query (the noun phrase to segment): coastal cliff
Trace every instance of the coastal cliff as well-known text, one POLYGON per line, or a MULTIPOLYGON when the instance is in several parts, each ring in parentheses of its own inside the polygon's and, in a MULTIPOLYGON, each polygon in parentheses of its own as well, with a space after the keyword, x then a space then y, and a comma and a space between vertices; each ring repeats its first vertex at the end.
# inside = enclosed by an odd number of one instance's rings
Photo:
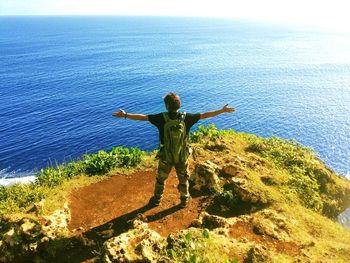
POLYGON ((92 155, 86 155, 80 160, 53 168, 41 169, 35 183, 28 185, 18 185, 0 188, 0 262, 205 262, 350 262, 350 231, 337 222, 338 216, 350 206, 350 181, 338 175, 324 164, 310 148, 301 145, 295 141, 287 141, 276 137, 268 138, 226 130, 219 131, 213 125, 201 127, 190 135, 191 147, 193 151, 190 166, 191 205, 180 209, 176 175, 173 171, 166 184, 166 191, 159 207, 148 206, 148 200, 152 196, 155 179, 157 161, 154 153, 147 154, 137 149, 127 149, 119 147, 92 155))

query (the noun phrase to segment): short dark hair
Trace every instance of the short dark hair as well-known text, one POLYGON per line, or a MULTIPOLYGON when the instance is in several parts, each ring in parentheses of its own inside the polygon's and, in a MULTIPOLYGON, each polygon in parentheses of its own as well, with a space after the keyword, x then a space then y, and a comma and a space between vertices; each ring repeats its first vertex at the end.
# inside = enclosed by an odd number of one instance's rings
POLYGON ((176 93, 170 92, 172 93, 168 93, 164 98, 164 102, 167 107, 168 111, 174 112, 178 110, 180 108, 181 104, 180 98, 176 93))

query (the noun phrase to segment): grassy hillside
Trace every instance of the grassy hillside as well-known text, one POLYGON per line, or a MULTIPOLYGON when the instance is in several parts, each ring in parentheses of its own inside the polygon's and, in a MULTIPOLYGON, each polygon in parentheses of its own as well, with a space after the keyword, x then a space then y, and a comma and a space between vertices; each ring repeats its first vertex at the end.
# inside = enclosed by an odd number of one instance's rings
MULTIPOLYGON (((196 195, 208 195, 212 197, 212 203, 194 223, 192 228, 171 234, 167 240, 158 239, 156 252, 149 248, 152 253, 151 262, 317 262, 326 260, 330 262, 350 262, 350 232, 336 222, 337 216, 350 206, 350 182, 327 167, 310 148, 302 146, 297 142, 284 140, 276 137, 264 138, 254 135, 225 130, 219 131, 211 124, 208 128, 202 126, 190 135, 191 147, 194 153, 190 163, 191 179, 191 194, 196 195), (246 231, 240 235, 242 228, 246 231)), ((75 234, 67 229, 65 225, 55 226, 48 217, 60 209, 69 213, 69 208, 64 208, 70 191, 104 179, 109 176, 117 176, 147 169, 155 169, 157 162, 154 158, 155 153, 146 153, 136 148, 130 149, 118 147, 108 151, 101 151, 92 155, 85 155, 81 160, 43 169, 38 173, 36 182, 28 185, 15 185, 8 187, 0 187, 0 262, 19 261, 24 259, 51 260, 57 256, 62 248, 67 248, 75 234)), ((109 242, 121 242, 119 237, 115 237, 105 244, 99 255, 94 259, 109 262, 116 262, 114 256, 115 252, 109 242)), ((150 240, 151 236, 143 237, 148 226, 137 223, 132 232, 123 235, 142 233, 138 240, 150 240)), ((128 244, 128 248, 135 256, 133 263, 141 260, 137 247, 128 244)))

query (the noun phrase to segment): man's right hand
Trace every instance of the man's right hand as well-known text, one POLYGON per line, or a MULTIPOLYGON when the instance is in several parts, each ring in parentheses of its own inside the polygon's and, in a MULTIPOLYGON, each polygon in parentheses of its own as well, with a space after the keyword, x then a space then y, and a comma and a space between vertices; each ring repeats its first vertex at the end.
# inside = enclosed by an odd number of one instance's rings
POLYGON ((228 106, 228 104, 224 105, 224 107, 222 109, 223 112, 227 112, 230 113, 235 112, 235 109, 228 106))

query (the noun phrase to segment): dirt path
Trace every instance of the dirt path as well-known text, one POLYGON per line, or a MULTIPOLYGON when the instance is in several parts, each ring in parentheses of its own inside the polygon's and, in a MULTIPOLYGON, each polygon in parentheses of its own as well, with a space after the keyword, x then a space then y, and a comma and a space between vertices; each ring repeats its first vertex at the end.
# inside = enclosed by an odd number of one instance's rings
MULTIPOLYGON (((148 221, 149 227, 155 230, 162 235, 166 236, 170 233, 178 230, 188 228, 193 220, 197 218, 200 212, 203 211, 208 204, 210 198, 205 196, 193 198, 190 204, 187 208, 181 208, 178 206, 180 202, 178 188, 177 190, 178 182, 175 172, 173 170, 166 182, 164 195, 159 207, 147 207, 148 202, 153 194, 156 177, 156 171, 151 172, 139 172, 129 176, 114 176, 103 181, 80 189, 71 194, 69 204, 72 219, 69 225, 70 230, 83 227, 85 231, 107 224, 119 218, 132 219, 132 217, 141 216, 148 221)), ((124 230, 120 229, 121 233, 124 230)))
MULTIPOLYGON (((103 244, 109 237, 118 235, 130 229, 132 220, 140 216, 143 221, 148 222, 149 227, 165 237, 171 233, 179 230, 188 228, 194 220, 198 218, 199 214, 207 209, 212 200, 213 196, 205 196, 193 197, 189 206, 185 208, 179 207, 180 202, 179 193, 177 188, 178 181, 174 170, 166 182, 164 195, 159 207, 152 207, 147 203, 153 194, 156 177, 156 171, 149 172, 143 171, 127 176, 115 176, 100 182, 82 188, 72 193, 70 197, 69 205, 71 212, 71 220, 68 228, 71 230, 82 228, 72 238, 77 240, 77 244, 57 257, 55 262, 88 262, 97 255, 103 244)), ((298 254, 299 249, 295 244, 276 240, 268 236, 262 236, 255 233, 251 224, 243 224, 239 223, 231 227, 229 235, 234 238, 247 238, 252 241, 274 247, 277 251, 288 254, 293 256, 298 254)))

